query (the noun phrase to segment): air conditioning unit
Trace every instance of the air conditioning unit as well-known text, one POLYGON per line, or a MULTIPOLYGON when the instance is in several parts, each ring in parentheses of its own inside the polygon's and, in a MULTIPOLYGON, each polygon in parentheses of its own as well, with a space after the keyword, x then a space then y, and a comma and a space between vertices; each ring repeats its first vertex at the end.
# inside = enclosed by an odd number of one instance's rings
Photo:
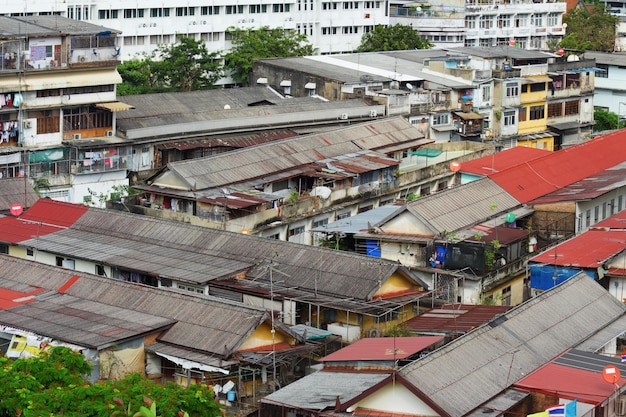
POLYGON ((80 133, 75 133, 72 135, 72 139, 76 140, 80 140, 82 137, 80 133))
POLYGON ((113 135, 113 131, 112 130, 109 130, 105 131, 105 136, 110 137, 114 136, 113 135))
POLYGON ((23 127, 24 129, 28 129, 32 128, 32 121, 30 120, 25 120, 23 123, 23 127))
POLYGON ((348 119, 348 115, 347 113, 344 113, 340 114, 340 119, 342 120, 346 120, 348 119))
POLYGON ((377 117, 377 111, 375 110, 370 110, 370 117, 377 117))

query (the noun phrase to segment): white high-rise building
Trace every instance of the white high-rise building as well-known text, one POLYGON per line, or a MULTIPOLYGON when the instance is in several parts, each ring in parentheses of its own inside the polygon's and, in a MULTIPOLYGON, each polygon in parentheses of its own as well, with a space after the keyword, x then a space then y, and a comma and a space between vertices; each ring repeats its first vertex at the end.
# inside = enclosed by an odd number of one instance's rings
POLYGON ((354 51, 359 46, 362 36, 377 25, 410 24, 437 47, 484 46, 511 44, 527 49, 549 49, 551 40, 557 42, 565 33, 562 23, 562 16, 566 10, 566 3, 548 0, 443 0, 421 1, 399 0, 392 1, 372 0, 338 1, 310 0, 214 0, 210 2, 193 0, 162 0, 158 2, 143 0, 41 0, 36 2, 0 0, 1 14, 9 15, 30 14, 56 14, 108 27, 122 32, 120 49, 122 60, 150 53, 160 44, 175 43, 177 33, 205 41, 210 51, 225 51, 232 45, 225 31, 230 27, 253 28, 265 26, 286 28, 306 34, 318 54, 330 54, 354 51))

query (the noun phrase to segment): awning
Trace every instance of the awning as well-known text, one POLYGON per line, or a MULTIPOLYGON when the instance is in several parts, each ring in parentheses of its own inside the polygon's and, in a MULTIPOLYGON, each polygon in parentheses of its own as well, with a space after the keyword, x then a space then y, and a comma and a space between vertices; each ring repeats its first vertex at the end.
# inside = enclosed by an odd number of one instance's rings
POLYGON ((316 89, 316 85, 317 84, 313 83, 310 82, 305 84, 305 89, 316 89))
POLYGON ((180 366, 184 369, 198 369, 203 371, 212 372, 219 372, 228 375, 229 371, 221 368, 208 365, 193 361, 188 360, 170 355, 166 354, 156 351, 154 353, 180 366))
POLYGON ((258 83, 256 84, 266 84, 268 83, 268 79, 264 77, 260 77, 262 78, 258 78, 256 82, 258 83))
POLYGON ((552 82, 553 80, 549 77, 544 76, 540 76, 538 77, 530 77, 524 78, 521 80, 522 84, 528 84, 539 83, 552 82))
MULTIPOLYGON (((57 73, 49 74, 50 71, 43 71, 32 74, 27 71, 23 77, 21 91, 35 91, 39 90, 90 86, 97 85, 101 85, 118 84, 122 82, 122 78, 114 67, 110 69, 86 71, 69 76, 61 71, 57 73)), ((6 91, 3 85, 1 90, 6 91)))
POLYGON ((9 154, 5 155, 0 155, 0 165, 21 163, 21 155, 18 151, 18 153, 9 154))
POLYGON ((484 115, 472 112, 454 112, 458 117, 464 120, 481 120, 485 118, 485 116, 484 115))
POLYGON ((283 87, 290 87, 291 85, 291 80, 283 80, 280 82, 280 86, 283 87))
POLYGON ((115 102, 99 103, 95 105, 95 106, 99 108, 103 108, 113 112, 125 111, 130 109, 134 109, 135 107, 131 105, 121 102, 117 101, 115 102))
POLYGON ((65 154, 64 152, 64 148, 58 148, 56 149, 45 150, 39 151, 34 151, 30 153, 29 157, 30 163, 52 162, 57 161, 64 159, 65 154))

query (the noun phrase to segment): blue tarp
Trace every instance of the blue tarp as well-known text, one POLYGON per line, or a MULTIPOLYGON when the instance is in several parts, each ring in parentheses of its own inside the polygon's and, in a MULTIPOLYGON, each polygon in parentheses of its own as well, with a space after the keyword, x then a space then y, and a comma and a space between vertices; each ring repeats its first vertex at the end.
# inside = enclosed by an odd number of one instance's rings
POLYGON ((367 256, 376 257, 380 258, 381 256, 381 252, 379 244, 380 243, 376 240, 366 239, 366 244, 367 256))
POLYGON ((530 270, 531 288, 541 290, 547 290, 553 288, 555 285, 555 271, 556 273, 556 285, 561 283, 580 272, 584 272, 593 279, 595 276, 595 271, 585 270, 581 270, 580 268, 557 266, 545 264, 530 264, 530 270))

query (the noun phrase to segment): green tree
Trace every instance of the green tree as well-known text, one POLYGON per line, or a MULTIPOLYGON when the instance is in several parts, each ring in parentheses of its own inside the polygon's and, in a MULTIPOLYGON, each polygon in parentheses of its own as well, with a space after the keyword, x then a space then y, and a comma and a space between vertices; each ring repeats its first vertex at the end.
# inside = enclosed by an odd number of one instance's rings
POLYGON ((165 91, 153 74, 151 67, 152 58, 146 58, 144 59, 134 59, 128 60, 118 66, 118 71, 122 78, 122 83, 117 86, 117 95, 135 95, 165 91))
POLYGON ((583 52, 588 50, 610 52, 614 51, 616 27, 619 18, 608 13, 603 3, 601 5, 597 5, 590 11, 585 8, 575 8, 569 11, 567 15, 563 17, 563 22, 567 24, 567 33, 560 43, 560 47, 571 50, 583 52))
POLYGON ((2 394, 0 398, 0 415, 30 417, 61 415, 65 417, 108 417, 120 415, 150 417, 157 413, 163 417, 188 416, 216 417, 221 415, 219 407, 214 403, 212 390, 203 385, 195 385, 185 388, 173 383, 157 384, 137 374, 132 374, 119 381, 105 381, 95 384, 90 384, 82 377, 92 369, 82 355, 63 347, 54 347, 39 357, 12 360, 5 357, 0 358, 0 385, 2 394))
POLYGON ((312 55, 314 51, 305 34, 285 30, 281 28, 271 28, 266 26, 258 29, 243 29, 231 27, 226 32, 232 36, 232 49, 224 55, 225 68, 231 72, 231 76, 238 84, 247 85, 248 77, 253 67, 253 60, 263 58, 304 56, 312 55))
POLYGON ((361 43, 356 52, 372 52, 401 50, 428 49, 433 46, 428 40, 420 36, 418 32, 409 25, 396 24, 391 26, 376 25, 372 31, 362 35, 361 43))
POLYGON ((153 72, 166 87, 174 91, 181 91, 186 92, 213 88, 216 81, 222 77, 221 53, 215 52, 209 52, 204 41, 178 35, 177 43, 170 45, 161 45, 156 52, 157 60, 152 62, 153 72))
POLYGON ((619 119, 617 114, 601 108, 596 108, 594 111, 594 115, 595 125, 594 127, 595 131, 613 130, 625 127, 625 122, 619 119))
POLYGON ((160 45, 154 54, 141 59, 133 59, 121 64, 118 68, 123 81, 118 87, 117 91, 119 95, 129 95, 171 91, 184 92, 213 88, 216 81, 223 77, 223 67, 221 63, 221 54, 217 52, 209 52, 204 42, 189 37, 179 36, 176 43, 171 45, 160 45))

